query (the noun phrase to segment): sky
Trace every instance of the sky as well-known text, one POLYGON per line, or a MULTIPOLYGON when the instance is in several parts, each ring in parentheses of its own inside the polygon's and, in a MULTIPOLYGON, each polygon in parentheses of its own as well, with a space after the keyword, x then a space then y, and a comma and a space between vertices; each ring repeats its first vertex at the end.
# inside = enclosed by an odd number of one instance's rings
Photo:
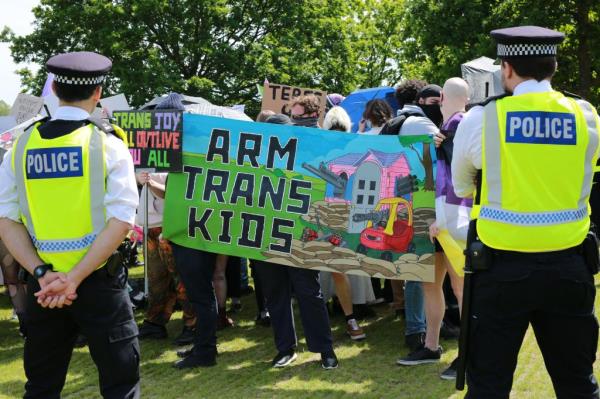
MULTIPOLYGON (((0 30, 7 26, 11 29, 18 35, 25 35, 30 33, 34 30, 32 23, 34 18, 31 9, 35 6, 39 4, 40 0, 2 0, 2 11, 0 14, 0 30)), ((14 72, 18 69, 28 65, 24 64, 15 65, 11 56, 8 43, 0 43, 0 98, 11 106, 21 89, 19 76, 14 72)))

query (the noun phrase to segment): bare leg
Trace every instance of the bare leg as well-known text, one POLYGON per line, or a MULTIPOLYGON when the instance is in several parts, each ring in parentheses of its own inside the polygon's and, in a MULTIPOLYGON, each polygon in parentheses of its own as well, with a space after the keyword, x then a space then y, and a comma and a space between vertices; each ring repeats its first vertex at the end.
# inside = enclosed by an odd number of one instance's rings
POLYGON ((213 275, 213 284, 217 301, 218 310, 217 329, 222 329, 233 325, 233 320, 227 317, 226 311, 227 289, 226 271, 229 256, 225 255, 217 255, 215 261, 215 269, 213 275))
POLYGON ((450 278, 451 284, 454 294, 457 299, 460 314, 462 311, 462 301, 463 293, 464 277, 459 276, 454 269, 447 258, 445 257, 446 266, 450 278))
POLYGON ((443 252, 435 252, 435 278, 434 282, 423 283, 423 287, 425 302, 425 311, 427 323, 425 346, 431 350, 437 350, 439 343, 439 335, 445 310, 445 302, 442 287, 446 271, 445 256, 443 252))
POLYGON ((332 273, 332 277, 334 282, 338 299, 345 315, 345 316, 349 316, 353 314, 353 309, 351 289, 350 282, 348 278, 345 274, 341 273, 332 273))
POLYGON ((217 255, 215 268, 213 276, 213 283, 219 309, 224 309, 226 305, 227 291, 226 277, 225 276, 228 257, 227 255, 217 255))

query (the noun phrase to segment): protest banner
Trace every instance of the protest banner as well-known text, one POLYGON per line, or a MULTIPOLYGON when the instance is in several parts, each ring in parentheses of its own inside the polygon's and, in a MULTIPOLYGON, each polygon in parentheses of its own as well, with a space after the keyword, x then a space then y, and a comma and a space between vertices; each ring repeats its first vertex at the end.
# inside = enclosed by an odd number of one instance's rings
POLYGON ((433 247, 428 237, 428 226, 435 219, 434 192, 423 189, 427 168, 434 168, 421 162, 423 149, 431 142, 430 136, 364 136, 292 126, 246 122, 184 113, 183 173, 170 173, 167 189, 163 228, 163 236, 179 245, 212 252, 251 258, 290 266, 385 278, 430 281, 434 280, 433 247))
POLYGON ((320 90, 303 88, 270 83, 264 82, 261 110, 270 110, 276 113, 282 113, 290 116, 290 111, 288 108, 290 101, 294 98, 303 95, 313 94, 318 97, 320 102, 319 123, 322 125, 325 114, 326 99, 327 93, 320 90))
POLYGON ((44 99, 39 97, 34 96, 24 93, 19 93, 11 109, 10 114, 12 116, 16 119, 17 125, 32 118, 38 115, 41 109, 44 104, 44 99))
POLYGON ((127 142, 136 169, 151 169, 157 171, 182 171, 182 112, 174 110, 155 110, 153 111, 120 111, 112 113, 117 125, 123 129, 127 136, 127 142))

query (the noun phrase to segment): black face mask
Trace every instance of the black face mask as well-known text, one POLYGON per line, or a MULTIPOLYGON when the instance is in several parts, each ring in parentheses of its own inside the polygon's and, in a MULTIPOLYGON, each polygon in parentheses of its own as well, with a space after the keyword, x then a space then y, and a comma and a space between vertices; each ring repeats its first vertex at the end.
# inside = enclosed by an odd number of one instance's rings
POLYGON ((443 121, 443 117, 440 106, 439 104, 419 104, 419 106, 423 111, 428 118, 437 126, 440 127, 443 121))
POLYGON ((318 127, 318 123, 319 119, 318 117, 296 117, 292 116, 291 119, 292 123, 297 126, 312 127, 318 127))

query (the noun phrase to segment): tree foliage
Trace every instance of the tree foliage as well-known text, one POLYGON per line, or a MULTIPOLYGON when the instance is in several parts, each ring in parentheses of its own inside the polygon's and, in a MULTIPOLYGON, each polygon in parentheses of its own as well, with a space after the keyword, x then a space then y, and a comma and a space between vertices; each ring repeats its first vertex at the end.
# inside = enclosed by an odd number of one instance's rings
POLYGON ((444 1, 426 0, 413 0, 408 3, 404 14, 402 39, 405 44, 403 56, 406 70, 414 71, 414 75, 423 77, 429 80, 441 83, 450 76, 460 76, 460 64, 483 55, 495 57, 495 46, 489 35, 490 30, 511 26, 526 25, 537 25, 559 30, 566 34, 566 39, 559 49, 558 61, 559 69, 554 80, 555 87, 579 94, 596 102, 600 101, 600 2, 592 0, 465 0, 444 1))
POLYGON ((2 100, 0 100, 0 116, 6 116, 10 114, 11 107, 5 102, 2 100))
MULTIPOLYGON (((398 2, 369 0, 210 0, 89 0, 74 2, 60 0, 42 0, 41 5, 34 8, 35 28, 32 34, 19 37, 6 30, 2 37, 10 43, 15 62, 31 62, 41 65, 53 54, 69 51, 92 50, 106 55, 113 60, 113 72, 106 88, 109 93, 125 92, 133 105, 139 105, 156 95, 172 91, 201 96, 219 104, 248 103, 256 97, 255 85, 267 78, 273 82, 319 88, 332 92, 348 92, 358 87, 369 87, 388 77, 399 77, 400 67, 390 61, 397 55, 394 41, 401 34, 398 2)), ((43 67, 37 75, 27 70, 20 71, 24 86, 31 92, 38 93, 46 76, 43 67)))
MULTIPOLYGON (((35 24, 33 34, 16 36, 6 29, 0 35, 0 40, 9 41, 15 62, 31 62, 42 66, 51 55, 64 51, 93 50, 109 56, 115 65, 106 89, 109 94, 124 92, 133 105, 139 105, 157 95, 172 91, 201 96, 215 103, 229 105, 241 102, 256 113, 258 104, 255 86, 266 78, 271 82, 324 89, 329 92, 348 93, 356 89, 396 83, 402 78, 422 78, 441 84, 450 76, 460 76, 460 64, 482 55, 494 56, 494 44, 488 35, 491 29, 532 23, 566 32, 567 39, 560 49, 559 70, 554 81, 557 87, 600 101, 600 2, 595 0, 413 0, 407 1, 375 0, 84 0, 77 2, 62 0, 42 0, 40 5, 34 8, 35 24)), ((23 87, 34 94, 38 94, 47 75, 42 67, 37 75, 26 68, 20 71, 23 87)))

